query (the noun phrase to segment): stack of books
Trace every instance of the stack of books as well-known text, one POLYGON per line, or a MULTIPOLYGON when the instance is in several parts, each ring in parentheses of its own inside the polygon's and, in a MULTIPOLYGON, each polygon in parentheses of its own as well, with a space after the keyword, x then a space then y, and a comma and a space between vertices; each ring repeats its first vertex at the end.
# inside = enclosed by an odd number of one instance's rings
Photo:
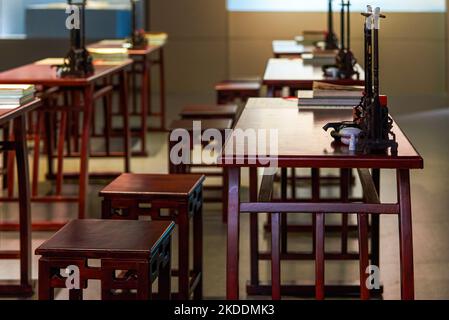
POLYGON ((148 41, 148 44, 153 46, 162 45, 166 43, 168 38, 168 34, 166 33, 148 33, 147 32, 146 37, 148 41))
POLYGON ((13 106, 23 105, 34 100, 35 96, 35 85, 22 85, 4 84, 0 84, 0 108, 7 108, 13 106))
POLYGON ((322 82, 314 82, 313 86, 313 90, 305 91, 298 91, 299 106, 344 106, 353 107, 359 104, 364 93, 364 86, 354 86, 338 85, 322 82))
POLYGON ((318 66, 328 65, 332 65, 336 64, 336 57, 339 51, 335 50, 330 50, 314 49, 313 53, 309 54, 303 54, 302 57, 304 64, 312 64, 318 66))
POLYGON ((128 50, 125 48, 115 48, 100 47, 96 48, 88 48, 88 50, 94 60, 109 61, 122 61, 128 59, 128 50))

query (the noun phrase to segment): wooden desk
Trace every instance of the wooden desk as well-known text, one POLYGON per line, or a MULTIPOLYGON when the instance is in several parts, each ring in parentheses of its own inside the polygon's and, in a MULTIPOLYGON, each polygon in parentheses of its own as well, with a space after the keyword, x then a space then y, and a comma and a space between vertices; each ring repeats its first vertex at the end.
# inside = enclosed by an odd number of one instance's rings
MULTIPOLYGON (((267 166, 258 161, 257 155, 248 153, 245 139, 236 140, 236 132, 231 136, 224 149, 232 142, 236 146, 228 153, 224 153, 220 159, 221 163, 228 171, 228 231, 227 254, 227 299, 239 299, 239 230, 240 213, 251 213, 251 238, 254 244, 254 235, 257 235, 257 213, 271 213, 272 237, 272 284, 264 288, 271 290, 273 299, 279 299, 282 293, 293 293, 298 290, 311 289, 317 299, 324 299, 324 293, 339 292, 339 286, 324 286, 324 216, 329 213, 340 213, 345 214, 358 213, 360 231, 367 237, 367 223, 368 215, 393 214, 398 215, 400 228, 401 293, 402 299, 414 299, 413 256, 410 187, 410 169, 423 169, 423 160, 395 122, 394 129, 399 145, 398 155, 365 155, 351 154, 332 146, 333 138, 321 128, 328 122, 347 120, 352 119, 352 110, 344 109, 312 109, 299 111, 295 101, 271 98, 251 99, 235 127, 242 130, 276 129, 278 133, 278 154, 274 158, 279 168, 332 168, 347 169, 356 168, 360 170, 371 169, 395 169, 397 174, 398 192, 397 204, 381 204, 371 200, 364 203, 320 202, 313 201, 309 202, 257 202, 257 168, 267 166), (308 288, 304 286, 281 286, 280 277, 280 213, 313 213, 315 218, 315 237, 313 253, 316 261, 316 285, 308 288), (256 181, 250 181, 250 203, 240 203, 240 171, 241 167, 250 167, 251 172, 256 172, 256 181)), ((368 262, 366 242, 360 252, 361 257, 360 272, 363 277, 368 262)), ((369 297, 370 293, 364 286, 360 290, 363 299, 369 297)), ((376 185, 368 171, 368 176, 363 180, 370 185, 376 185)))
MULTIPOLYGON (((163 41, 153 45, 149 45, 145 48, 141 49, 128 49, 128 55, 133 61, 131 83, 132 89, 132 115, 141 115, 141 127, 132 130, 134 135, 139 136, 142 142, 141 150, 137 155, 147 155, 146 144, 146 134, 148 130, 155 131, 166 131, 166 110, 165 79, 164 48, 166 43, 163 41), (151 68, 155 65, 159 66, 160 98, 160 112, 152 111, 151 104, 151 68), (160 117, 160 126, 155 128, 148 128, 148 116, 160 117), (139 73, 141 75, 140 94, 140 114, 137 109, 137 82, 136 77, 139 73), (152 59, 153 54, 157 54, 157 59, 152 59)), ((123 48, 126 40, 105 40, 89 45, 89 48, 123 48)))
POLYGON ((360 74, 360 80, 352 79, 338 79, 325 77, 320 66, 308 65, 303 63, 303 59, 269 59, 262 82, 268 87, 268 96, 273 97, 276 90, 280 90, 284 87, 288 87, 292 89, 311 90, 314 81, 324 81, 337 84, 360 85, 364 85, 364 72, 360 65, 355 66, 360 74))
MULTIPOLYGON (((57 76, 56 71, 52 66, 58 59, 46 59, 0 73, 0 84, 32 84, 40 86, 45 90, 49 88, 56 87, 72 96, 71 105, 59 107, 50 106, 46 100, 43 104, 48 112, 60 111, 65 112, 83 113, 81 135, 81 145, 79 153, 80 161, 80 169, 76 176, 79 180, 79 195, 75 197, 66 197, 59 194, 43 197, 33 196, 31 201, 44 202, 79 202, 78 216, 81 220, 86 217, 87 203, 87 197, 89 178, 90 137, 91 133, 92 115, 94 111, 94 99, 102 95, 102 89, 97 90, 96 84, 103 80, 109 82, 113 76, 119 76, 120 92, 120 104, 124 117, 124 172, 130 172, 130 135, 128 114, 127 79, 127 69, 132 65, 132 60, 111 63, 107 62, 95 62, 95 71, 93 75, 83 78, 62 78, 57 76)), ((57 184, 61 185, 63 177, 62 168, 64 145, 58 148, 58 167, 57 184)), ((51 137, 54 134, 50 132, 47 136, 47 148, 48 158, 52 159, 54 155, 51 137)), ((62 224, 44 223, 35 223, 32 228, 60 228, 62 224)), ((53 176, 53 163, 49 161, 48 175, 53 176)), ((16 201, 17 199, 8 198, 1 201, 16 201)), ((14 229, 18 226, 14 225, 9 228, 14 229)), ((51 131, 47 125, 46 130, 51 131)))
POLYGON ((279 58, 287 56, 300 56, 306 53, 312 53, 314 49, 314 46, 301 44, 294 40, 273 40, 272 45, 273 53, 275 58, 279 58))
POLYGON ((19 295, 32 296, 33 290, 31 280, 31 227, 30 204, 30 193, 29 176, 28 153, 26 139, 26 130, 25 117, 28 112, 30 112, 41 105, 41 101, 38 99, 24 105, 9 109, 0 108, 0 126, 4 126, 13 120, 14 141, 4 141, 0 142, 1 151, 14 151, 16 156, 18 177, 19 197, 19 212, 20 226, 19 230, 20 236, 20 251, 0 251, 0 259, 20 259, 20 280, 18 284, 13 281, 0 281, 0 295, 19 295))

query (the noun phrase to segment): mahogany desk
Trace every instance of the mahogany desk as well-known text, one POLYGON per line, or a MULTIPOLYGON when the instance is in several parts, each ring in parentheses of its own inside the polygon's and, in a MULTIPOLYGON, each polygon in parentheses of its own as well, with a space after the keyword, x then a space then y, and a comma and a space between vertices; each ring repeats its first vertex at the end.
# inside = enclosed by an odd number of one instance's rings
MULTIPOLYGON (((325 77, 322 70, 321 66, 309 64, 304 64, 303 60, 299 58, 293 59, 282 59, 269 59, 263 79, 263 83, 268 86, 268 96, 273 97, 277 95, 277 92, 288 86, 290 90, 290 95, 294 95, 296 90, 312 90, 314 81, 324 81, 337 84, 345 85, 364 85, 364 71, 358 63, 356 67, 360 75, 358 79, 338 79, 325 77)), ((311 172, 316 174, 316 179, 328 182, 338 181, 342 190, 345 186, 341 183, 345 177, 341 176, 337 176, 321 177, 319 172, 311 172)), ((295 190, 296 180, 310 180, 309 176, 301 177, 296 176, 295 168, 292 168, 292 194, 296 194, 295 190)), ((300 225, 287 225, 285 215, 282 215, 283 225, 284 230, 300 231, 305 227, 300 225)), ((287 175, 287 168, 281 169, 281 182, 289 179, 287 175)), ((373 226, 377 231, 377 216, 373 220, 373 226)), ((286 253, 286 243, 283 238, 283 253, 286 253)), ((286 189, 285 181, 281 186, 286 189)), ((378 236, 376 231, 373 238, 378 236)), ((374 251, 376 252, 377 247, 374 247, 374 251)), ((351 178, 352 174, 348 173, 351 178)))
MULTIPOLYGON (((164 50, 166 42, 164 41, 157 44, 152 44, 142 49, 128 49, 128 55, 133 60, 131 81, 132 93, 132 115, 141 115, 141 127, 132 130, 132 134, 138 136, 141 140, 141 151, 135 154, 147 156, 146 137, 147 130, 156 131, 166 131, 166 110, 165 79, 164 50), (160 112, 152 111, 151 104, 151 68, 155 65, 159 66, 160 100, 160 112), (156 128, 148 128, 148 116, 160 117, 160 126, 156 128), (137 109, 137 103, 136 76, 141 74, 140 95, 140 114, 137 109), (152 56, 157 53, 157 59, 152 59, 152 56)), ((90 45, 87 48, 123 48, 125 40, 104 40, 90 45)))
POLYGON ((279 58, 289 56, 294 56, 298 57, 306 53, 312 53, 315 47, 311 45, 307 45, 301 44, 294 40, 273 40, 272 45, 273 53, 275 58, 279 58))
POLYGON ((304 64, 302 59, 299 58, 295 59, 277 59, 271 58, 267 63, 262 83, 268 87, 268 96, 273 97, 276 91, 288 86, 292 90, 308 90, 312 89, 314 81, 324 81, 335 84, 360 85, 364 85, 364 72, 360 65, 357 64, 356 68, 360 74, 360 79, 339 79, 324 77, 321 66, 304 64))
MULTIPOLYGON (((32 84, 42 87, 44 91, 49 88, 56 87, 74 97, 71 105, 60 106, 56 107, 49 104, 48 100, 42 104, 49 112, 58 111, 70 111, 77 114, 82 113, 81 146, 77 155, 80 159, 80 172, 75 174, 79 181, 79 195, 75 197, 62 196, 59 189, 56 195, 39 197, 35 194, 31 200, 37 202, 78 202, 78 218, 82 219, 86 217, 89 176, 89 164, 92 117, 94 110, 94 100, 104 95, 106 87, 97 88, 97 84, 102 81, 111 81, 112 76, 118 76, 120 89, 120 103, 124 117, 124 172, 130 172, 130 135, 128 114, 127 77, 127 69, 132 65, 132 60, 126 60, 118 62, 96 62, 94 75, 83 78, 62 78, 57 76, 56 71, 51 64, 61 59, 46 59, 0 73, 0 84, 32 84), (80 95, 84 103, 81 103, 80 95)), ((62 185, 63 174, 62 169, 64 145, 58 148, 58 163, 57 186, 62 185)), ((47 222, 33 223, 33 229, 59 229, 63 224, 47 222)), ((53 159, 53 144, 50 140, 47 144, 48 159, 53 159)), ((49 176, 53 176, 53 162, 49 160, 49 176)), ((17 199, 8 198, 1 201, 16 201, 17 199)), ((9 229, 16 229, 16 224, 9 229)), ((47 141, 51 134, 47 134, 47 141)))
MULTIPOLYGON (((324 225, 325 215, 331 213, 349 214, 358 213, 360 237, 364 241, 360 254, 361 259, 360 272, 362 278, 368 262, 367 225, 368 215, 393 214, 397 215, 399 220, 401 275, 401 295, 403 299, 414 299, 413 254, 410 187, 410 169, 423 169, 423 160, 398 126, 394 123, 394 129, 399 145, 398 155, 362 155, 350 154, 332 146, 333 138, 321 128, 328 122, 348 120, 352 119, 352 109, 338 109, 320 108, 298 111, 296 101, 273 98, 250 99, 235 128, 243 130, 274 129, 278 130, 278 154, 275 158, 280 168, 327 168, 350 169, 355 168, 363 171, 368 191, 363 189, 368 195, 365 203, 310 201, 306 202, 258 201, 257 188, 257 168, 263 167, 254 154, 248 154, 247 139, 236 140, 236 132, 229 138, 219 162, 228 170, 228 225, 227 256, 227 299, 239 299, 239 245, 240 213, 251 213, 251 246, 257 248, 257 213, 271 213, 272 231, 272 251, 271 255, 272 271, 272 284, 263 286, 258 283, 251 284, 266 292, 271 290, 273 299, 279 299, 282 294, 297 294, 298 290, 304 294, 315 293, 315 298, 324 299, 324 294, 339 293, 346 287, 325 285, 324 274, 324 260, 326 256, 324 249, 324 225), (280 276, 280 217, 281 213, 312 213, 316 218, 313 256, 316 262, 316 277, 315 286, 281 285, 280 276), (398 196, 397 204, 382 204, 378 198, 373 178, 367 169, 395 169, 397 174, 398 196), (242 167, 249 167, 252 172, 250 182, 250 203, 240 203, 240 171, 242 167), (232 142, 236 147, 226 153, 226 147, 232 142)), ((363 286, 358 286, 363 299, 369 297, 371 293, 363 286)), ((252 255, 259 251, 251 250, 252 255)))
POLYGON ((30 112, 41 105, 41 101, 36 98, 33 102, 11 109, 6 109, 0 108, 0 126, 8 125, 8 122, 13 121, 13 140, 6 139, 0 142, 0 147, 2 151, 14 151, 17 163, 19 195, 19 208, 20 226, 19 230, 20 236, 20 251, 0 251, 0 259, 20 259, 20 280, 18 284, 13 281, 0 281, 0 295, 32 295, 33 292, 31 280, 31 227, 30 204, 29 168, 28 159, 28 154, 26 136, 26 114, 30 112))

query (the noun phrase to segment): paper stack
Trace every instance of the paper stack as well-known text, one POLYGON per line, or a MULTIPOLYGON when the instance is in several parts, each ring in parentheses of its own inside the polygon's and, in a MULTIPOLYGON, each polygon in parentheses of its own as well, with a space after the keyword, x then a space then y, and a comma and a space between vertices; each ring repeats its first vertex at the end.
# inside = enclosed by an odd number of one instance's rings
POLYGON ((332 65, 336 63, 336 59, 338 52, 337 50, 328 50, 316 49, 311 53, 307 54, 303 54, 302 57, 304 64, 312 64, 317 66, 332 65))
POLYGON ((322 82, 314 82, 313 86, 313 90, 305 91, 298 91, 299 106, 344 106, 353 107, 359 104, 364 92, 364 86, 354 86, 338 85, 322 82))
POLYGON ((35 85, 24 85, 4 84, 0 84, 0 107, 11 106, 23 105, 33 100, 35 96, 35 85))
POLYGON ((92 56, 93 60, 110 61, 120 61, 128 59, 128 50, 125 48, 117 48, 97 47, 95 48, 88 48, 88 50, 92 56))

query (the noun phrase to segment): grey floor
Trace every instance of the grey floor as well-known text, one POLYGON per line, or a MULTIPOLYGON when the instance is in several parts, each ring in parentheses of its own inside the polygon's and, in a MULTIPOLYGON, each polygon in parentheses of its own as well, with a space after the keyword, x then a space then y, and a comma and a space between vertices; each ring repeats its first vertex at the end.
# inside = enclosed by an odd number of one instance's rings
MULTIPOLYGON (((446 211, 449 206, 449 151, 447 139, 447 130, 449 123, 449 109, 443 97, 392 97, 390 101, 390 107, 397 121, 422 155, 425 161, 425 170, 412 172, 412 183, 416 297, 420 299, 449 299, 449 218, 446 211)), ((207 299, 225 298, 225 269, 226 227, 221 222, 221 208, 219 204, 206 204, 204 216, 204 292, 207 299)), ((400 299, 398 247, 398 226, 395 217, 381 217, 381 276, 384 287, 384 299, 400 299)), ((148 133, 149 158, 132 158, 132 171, 138 173, 163 173, 167 171, 167 136, 163 133, 148 133)), ((48 219, 63 220, 76 217, 76 209, 75 205, 59 204, 52 205, 32 204, 32 215, 34 220, 48 219)), ((358 281, 358 262, 327 262, 326 267, 326 282, 331 283, 346 281, 353 282, 358 281)), ((282 281, 287 282, 293 281, 310 282, 314 280, 314 262, 282 262, 282 281)), ((245 283, 249 278, 249 229, 248 218, 243 216, 241 229, 240 298, 255 299, 246 295, 245 283)), ((383 201, 395 201, 396 193, 395 175, 393 171, 383 171, 382 176, 382 188, 381 197, 383 201)), ((211 97, 183 97, 169 96, 170 117, 174 118, 183 104, 193 102, 210 102, 211 97)), ((100 217, 100 200, 97 194, 106 181, 90 185, 89 217, 100 217)), ((91 159, 90 171, 105 170, 123 170, 122 162, 118 159, 91 159)), ((0 279, 18 278, 18 261, 4 261, 0 262, 0 279)), ((3 231, 0 235, 0 250, 18 248, 17 233, 3 231)), ((289 235, 289 248, 307 249, 311 247, 311 238, 306 235, 289 235)), ((0 221, 14 220, 17 216, 17 204, 0 204, 0 221)), ((33 249, 50 237, 52 233, 40 232, 33 232, 33 249)), ((86 294, 86 299, 99 299, 98 283, 93 282, 86 294)), ((260 263, 261 280, 269 280, 270 268, 268 263, 260 263)), ((326 240, 326 247, 330 249, 340 246, 337 237, 329 236, 326 240)), ((41 190, 52 188, 43 180, 44 161, 41 161, 41 190)), ((262 248, 268 248, 269 239, 261 230, 260 239, 262 248)), ((66 165, 67 170, 79 168, 76 160, 67 160, 66 165)), ((323 187, 322 195, 334 195, 338 190, 323 187)), ((33 279, 37 278, 37 256, 33 256, 33 279)), ((246 197, 247 175, 243 174, 243 183, 242 196, 246 197)), ((76 192, 76 187, 68 185, 65 192, 69 194, 76 192)), ((66 296, 66 292, 60 292, 56 297, 63 300, 66 296)), ((357 249, 357 241, 351 240, 350 247, 357 249)), ((298 190, 305 195, 310 191, 306 188, 302 188, 298 190)), ((360 188, 357 184, 354 193, 360 193, 360 188)), ((299 218, 290 216, 291 221, 299 218)), ((138 148, 137 142, 133 147, 138 148)), ((174 251, 178 251, 175 244, 174 251)))

